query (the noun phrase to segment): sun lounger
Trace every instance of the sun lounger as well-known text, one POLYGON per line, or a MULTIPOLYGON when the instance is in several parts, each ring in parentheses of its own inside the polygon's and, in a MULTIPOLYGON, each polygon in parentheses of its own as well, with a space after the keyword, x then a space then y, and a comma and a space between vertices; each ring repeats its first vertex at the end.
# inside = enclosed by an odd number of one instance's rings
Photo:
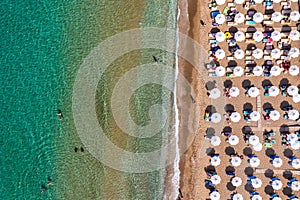
POLYGON ((262 24, 266 25, 270 25, 274 23, 272 20, 266 20, 262 22, 264 23, 262 24))
POLYGON ((229 26, 233 26, 238 25, 234 22, 227 22, 228 27, 229 26))
POLYGON ((252 20, 248 20, 244 23, 247 25, 254 25, 256 23, 252 20))
POLYGON ((246 39, 246 43, 256 43, 254 39, 250 38, 251 39, 246 39))
POLYGON ((281 4, 281 6, 289 6, 290 4, 290 3, 286 1, 282 1, 281 4))
POLYGON ((234 60, 234 57, 232 56, 227 56, 227 60, 232 61, 230 60, 234 60))
POLYGON ((270 20, 271 18, 271 16, 269 15, 264 15, 264 20, 270 20))
POLYGON ((251 60, 252 58, 252 56, 246 56, 245 59, 247 60, 251 60))
POLYGON ((271 60, 271 56, 267 55, 265 55, 264 58, 264 60, 271 60))
POLYGON ((252 51, 248 50, 246 50, 245 53, 246 57, 248 55, 252 55, 252 51))

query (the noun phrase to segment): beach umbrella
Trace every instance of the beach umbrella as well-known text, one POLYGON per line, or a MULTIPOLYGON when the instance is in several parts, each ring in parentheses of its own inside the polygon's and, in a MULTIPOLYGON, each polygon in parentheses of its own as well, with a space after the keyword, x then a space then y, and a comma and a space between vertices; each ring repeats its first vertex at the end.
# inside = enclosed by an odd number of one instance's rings
POLYGON ((295 133, 291 133, 287 135, 287 141, 292 144, 293 143, 297 141, 298 141, 298 137, 295 133))
POLYGON ((244 69, 240 66, 236 66, 233 71, 234 75, 237 76, 242 76, 244 73, 244 69))
POLYGON ((287 93, 291 96, 295 96, 294 95, 298 94, 299 89, 298 88, 297 86, 293 85, 291 87, 290 85, 287 89, 287 93))
POLYGON ((289 118, 289 119, 294 120, 300 119, 299 118, 299 111, 294 109, 293 110, 289 110, 288 114, 289 118))
POLYGON ((274 158, 272 161, 272 165, 277 168, 281 167, 283 163, 282 159, 280 158, 274 158))
POLYGON ((216 166, 220 165, 221 160, 219 156, 213 156, 210 161, 211 163, 211 165, 216 166))
POLYGON ((300 101, 300 94, 296 94, 294 95, 293 95, 292 99, 294 103, 299 103, 300 101))
POLYGON ((300 159, 296 158, 298 159, 294 159, 291 164, 293 168, 294 167, 295 169, 299 169, 300 167, 300 159))
POLYGON ((241 184, 242 186, 242 179, 239 177, 233 177, 231 181, 232 185, 236 187, 240 186, 241 184))
POLYGON ((238 42, 244 41, 245 39, 245 34, 241 31, 237 31, 234 35, 235 40, 238 42))
POLYGON ((241 194, 237 193, 232 196, 232 200, 243 200, 243 196, 241 194))
POLYGON ((256 12, 253 16, 253 21, 257 23, 261 23, 262 22, 264 18, 262 13, 260 12, 256 12))
POLYGON ((290 145, 292 149, 296 150, 300 149, 300 142, 298 141, 296 141, 290 144, 290 145))
POLYGON ((272 21, 276 22, 280 22, 282 18, 282 14, 279 12, 274 12, 271 17, 272 21))
POLYGON ((236 156, 234 156, 233 158, 232 156, 230 163, 231 161, 231 165, 236 166, 234 167, 240 166, 240 165, 242 161, 240 157, 236 156))
POLYGON ((238 24, 243 23, 245 19, 245 18, 244 14, 240 13, 239 13, 235 15, 234 21, 238 24))
MULTIPOLYGON (((253 121, 258 121, 260 118, 260 113, 257 111, 253 111, 250 115, 250 119, 253 121)), ((257 144, 253 144, 251 145, 255 145, 257 144)))
POLYGON ((215 72, 217 76, 224 76, 226 72, 225 68, 222 66, 218 66, 217 68, 216 66, 215 72))
POLYGON ((217 16, 216 14, 215 21, 217 24, 223 24, 226 20, 224 15, 222 14, 218 14, 217 16))
POLYGON ((257 195, 252 196, 251 200, 262 200, 262 197, 261 196, 257 194, 257 195))
POLYGON ((275 96, 279 95, 280 91, 278 87, 274 86, 271 86, 268 91, 269 91, 269 96, 275 97, 275 96))
POLYGON ((293 181, 291 184, 291 189, 294 191, 299 191, 300 189, 300 182, 298 181, 293 181))
POLYGON ((209 96, 210 98, 215 99, 219 98, 221 95, 221 91, 217 88, 215 88, 211 90, 209 96))
POLYGON ((224 50, 223 49, 219 49, 215 52, 215 56, 219 59, 223 59, 225 56, 226 55, 224 50))
POLYGON ((260 93, 259 89, 255 87, 251 87, 248 91, 248 95, 251 97, 257 97, 260 93))
POLYGON ((281 181, 279 180, 274 180, 273 182, 272 180, 271 186, 272 186, 274 190, 280 190, 281 189, 283 185, 281 181))
POLYGON ((221 114, 217 113, 213 113, 211 116, 211 122, 215 123, 219 123, 221 120, 222 119, 221 114))
POLYGON ((240 90, 236 87, 231 87, 229 91, 230 96, 235 97, 236 97, 240 94, 240 90))
POLYGON ((282 70, 283 69, 278 66, 273 66, 270 71, 270 74, 273 76, 279 76, 281 74, 282 70))
POLYGON ((277 59, 280 58, 281 54, 281 50, 276 48, 271 51, 271 55, 273 59, 277 59))
POLYGON ((263 33, 260 31, 256 31, 253 35, 253 39, 257 42, 263 41, 262 40, 264 37, 263 33))
POLYGON ((275 30, 275 32, 274 30, 271 34, 271 38, 275 41, 279 41, 281 38, 281 33, 280 32, 275 30))
POLYGON ((219 192, 215 191, 214 191, 210 193, 210 199, 213 200, 219 200, 220 199, 220 195, 219 192))
POLYGON ((225 34, 222 32, 217 32, 215 36, 216 40, 219 42, 223 42, 225 39, 225 34))
POLYGON ((256 4, 262 3, 264 0, 254 0, 256 4))
POLYGON ((216 0, 217 5, 221 5, 225 4, 226 0, 216 0))
POLYGON ((297 76, 299 73, 299 67, 296 65, 292 65, 291 67, 290 65, 289 71, 290 75, 295 76, 297 76))
POLYGON ((290 13, 290 17, 291 21, 298 21, 300 18, 300 16, 299 11, 293 11, 290 13))
POLYGON ((261 76, 263 73, 263 68, 260 66, 256 66, 253 68, 253 72, 254 76, 261 76))
POLYGON ((251 135, 249 138, 249 143, 254 146, 258 144, 259 142, 260 144, 259 140, 259 137, 255 135, 251 135))
POLYGON ((243 50, 239 49, 234 52, 234 57, 237 59, 243 59, 245 54, 243 50))
POLYGON ((211 144, 214 146, 219 146, 221 142, 221 140, 219 136, 212 136, 211 139, 211 144))
POLYGON ((300 34, 299 31, 295 30, 292 30, 289 35, 290 39, 294 41, 299 39, 300 34))
POLYGON ((243 4, 245 0, 235 0, 234 2, 237 4, 243 4))
POLYGON ((239 143, 239 139, 238 136, 234 135, 230 135, 232 136, 229 136, 228 141, 230 145, 234 145, 233 146, 238 144, 239 143))
POLYGON ((292 47, 289 52, 289 56, 292 56, 290 57, 295 58, 299 56, 300 52, 298 48, 294 47, 292 47))
POLYGON ((257 145, 253 146, 253 150, 258 152, 262 150, 263 146, 262 143, 258 143, 257 145))
POLYGON ((256 188, 257 189, 261 187, 262 186, 262 182, 261 179, 257 178, 251 180, 253 188, 256 188))
POLYGON ((233 112, 230 116, 231 121, 234 122, 239 122, 241 118, 241 115, 237 112, 233 112))
POLYGON ((261 49, 256 49, 252 52, 252 56, 257 59, 261 59, 263 56, 263 50, 261 49))
POLYGON ((258 167, 260 164, 260 159, 257 157, 253 157, 249 159, 249 162, 250 166, 254 167, 258 167))
POLYGON ((270 115, 269 113, 270 119, 272 119, 274 121, 275 121, 279 120, 280 116, 280 114, 277 110, 274 110, 270 111, 270 115))
POLYGON ((218 175, 213 175, 210 180, 211 180, 212 183, 216 185, 219 184, 220 184, 221 180, 221 177, 218 175))

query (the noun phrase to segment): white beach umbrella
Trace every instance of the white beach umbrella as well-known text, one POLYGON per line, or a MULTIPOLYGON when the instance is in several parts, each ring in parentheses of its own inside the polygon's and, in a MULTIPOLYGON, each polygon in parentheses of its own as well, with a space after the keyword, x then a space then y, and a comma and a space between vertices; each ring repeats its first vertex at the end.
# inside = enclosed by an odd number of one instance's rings
POLYGON ((243 200, 243 196, 241 194, 237 193, 238 194, 234 194, 232 197, 232 200, 243 200))
POLYGON ((224 76, 226 72, 225 68, 222 66, 218 66, 217 68, 216 66, 215 72, 217 76, 224 76))
POLYGON ((272 160, 272 165, 277 168, 281 167, 283 163, 282 159, 280 158, 276 158, 272 160))
POLYGON ((233 186, 237 187, 242 185, 242 179, 239 177, 233 177, 231 181, 231 182, 233 186))
POLYGON ((230 96, 235 97, 236 97, 240 94, 240 90, 236 87, 231 87, 229 91, 230 96))
POLYGON ((210 193, 210 199, 213 200, 220 200, 220 196, 219 192, 215 191, 214 191, 210 193))
POLYGON ((270 74, 273 76, 279 76, 281 74, 282 70, 283 69, 278 66, 273 66, 270 71, 270 74))
POLYGON ((252 56, 257 59, 261 59, 263 56, 263 50, 261 49, 256 49, 252 52, 252 56))
POLYGON ((224 50, 223 49, 219 49, 215 52, 215 56, 219 59, 223 59, 225 56, 226 55, 224 50))
POLYGON ((299 31, 295 30, 292 30, 289 35, 290 39, 294 41, 299 39, 300 35, 299 31))
POLYGON ((271 86, 269 89, 269 96, 270 96, 274 97, 279 95, 280 91, 278 87, 274 86, 271 86))
POLYGON ((264 0, 254 0, 256 4, 262 3, 264 0))
POLYGON ((295 181, 291 183, 291 189, 294 191, 299 191, 300 189, 300 182, 299 181, 295 181))
POLYGON ((238 144, 239 143, 239 139, 238 136, 234 135, 230 135, 232 136, 229 136, 228 141, 230 145, 234 145, 233 146, 238 144))
POLYGON ((225 39, 225 34, 222 32, 217 32, 215 36, 216 40, 219 42, 223 42, 225 39))
POLYGON ((290 85, 287 89, 287 93, 291 96, 295 96, 294 95, 298 94, 299 89, 298 88, 297 86, 293 85, 291 87, 290 85))
POLYGON ((253 150, 258 152, 262 150, 263 146, 262 143, 258 143, 257 145, 253 146, 253 150))
POLYGON ((217 88, 215 88, 210 91, 209 98, 216 99, 220 97, 221 95, 221 91, 217 88))
POLYGON ((218 156, 213 156, 210 161, 211 163, 211 165, 216 166, 220 165, 221 161, 220 157, 218 156))
POLYGON ((296 94, 294 95, 293 95, 292 99, 294 103, 299 103, 300 101, 300 94, 296 94))
POLYGON ((240 66, 236 66, 233 71, 234 75, 237 76, 242 76, 244 73, 244 69, 240 66))
POLYGON ((257 42, 263 41, 262 40, 264 36, 262 32, 260 31, 256 31, 253 35, 253 39, 257 42))
POLYGON ((290 75, 295 76, 297 76, 299 73, 299 67, 296 65, 292 65, 291 67, 290 65, 289 71, 290 75))
POLYGON ((297 141, 298 141, 298 137, 295 133, 291 133, 287 135, 287 141, 292 144, 293 143, 297 141))
POLYGON ((255 135, 251 135, 249 138, 249 143, 254 146, 260 143, 259 141, 259 137, 255 135))
POLYGON ((241 119, 241 115, 237 112, 233 112, 230 116, 231 121, 234 122, 239 122, 241 119))
POLYGON ((275 121, 279 120, 280 116, 280 114, 277 110, 274 110, 270 111, 270 115, 269 113, 270 119, 272 119, 274 121, 275 121))
POLYGON ((256 66, 253 68, 253 72, 254 76, 261 76, 263 73, 263 68, 260 66, 256 66))
POLYGON ((239 167, 242 161, 240 157, 236 156, 235 156, 231 158, 231 165, 237 167, 238 165, 239 167))
POLYGON ((279 180, 274 180, 273 182, 272 180, 271 186, 272 186, 274 190, 280 190, 281 189, 283 185, 281 181, 279 180))
POLYGON ((262 197, 261 196, 257 194, 257 195, 252 196, 251 200, 262 200, 262 197))
POLYGON ((275 50, 274 48, 271 52, 271 55, 273 59, 277 59, 280 58, 281 54, 282 54, 280 49, 275 48, 275 50))
POLYGON ((292 167, 296 169, 299 169, 300 167, 300 159, 296 158, 298 159, 294 159, 292 162, 292 167))
POLYGON ((249 162, 250 166, 254 167, 258 167, 260 164, 260 159, 257 157, 253 157, 249 159, 249 162))
POLYGON ((251 97, 257 97, 260 93, 259 89, 255 87, 251 87, 248 91, 248 95, 251 97))
POLYGON ((235 40, 238 42, 244 41, 245 39, 245 34, 241 31, 237 31, 234 35, 235 40))
POLYGON ((291 143, 290 145, 292 149, 296 150, 300 149, 300 142, 298 141, 291 143))
POLYGON ((213 113, 211 116, 211 122, 215 123, 219 123, 221 120, 222 119, 221 114, 217 113, 213 113))
POLYGON ((240 13, 239 13, 235 15, 234 21, 239 24, 244 22, 245 18, 244 14, 240 13))
POLYGON ((253 17, 253 21, 255 21, 257 23, 261 23, 262 22, 264 18, 262 13, 260 12, 258 12, 254 14, 253 17))
POLYGON ((299 111, 294 109, 293 110, 289 110, 288 114, 289 118, 289 119, 294 120, 300 119, 299 118, 299 111))
POLYGON ((234 2, 237 4, 243 4, 245 0, 235 0, 234 2))
POLYGON ((281 33, 280 32, 275 30, 275 32, 274 30, 271 34, 271 38, 275 41, 279 41, 281 38, 281 33))
POLYGON ((226 21, 225 16, 223 14, 219 14, 215 17, 215 21, 216 23, 221 25, 222 24, 226 21))
POLYGON ((257 189, 261 187, 262 186, 262 182, 261 179, 257 178, 251 180, 253 188, 256 188, 257 189))
POLYGON ((212 183, 216 185, 219 184, 220 184, 221 180, 221 177, 218 175, 213 175, 210 180, 211 180, 212 183))
POLYGON ((293 11, 290 13, 290 17, 291 21, 298 21, 300 18, 300 16, 299 11, 293 11))
POLYGON ((294 47, 292 47, 289 52, 289 56, 292 56, 290 57, 295 58, 299 56, 300 52, 298 48, 294 47))
POLYGON ((219 136, 212 136, 211 139, 211 144, 214 146, 219 146, 221 144, 221 140, 219 136))
MULTIPOLYGON (((253 111, 250 115, 250 119, 253 121, 258 121, 260 118, 260 113, 257 111, 253 111)), ((251 145, 255 145, 257 144, 253 144, 251 145)), ((251 139, 251 136, 250 137, 251 139)))
POLYGON ((271 17, 272 21, 276 22, 280 22, 282 18, 282 14, 279 12, 274 12, 271 17))
POLYGON ((239 49, 234 52, 234 57, 237 59, 243 59, 245 54, 243 50, 239 49))
POLYGON ((217 5, 221 5, 225 4, 226 0, 216 0, 217 5))

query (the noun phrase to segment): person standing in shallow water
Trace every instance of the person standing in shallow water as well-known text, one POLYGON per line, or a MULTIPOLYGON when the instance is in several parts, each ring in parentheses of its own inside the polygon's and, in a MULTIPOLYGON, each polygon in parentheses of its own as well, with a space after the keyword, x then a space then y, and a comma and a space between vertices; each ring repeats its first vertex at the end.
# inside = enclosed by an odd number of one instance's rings
POLYGON ((59 109, 57 111, 57 115, 58 115, 60 120, 62 121, 63 119, 62 111, 59 109))

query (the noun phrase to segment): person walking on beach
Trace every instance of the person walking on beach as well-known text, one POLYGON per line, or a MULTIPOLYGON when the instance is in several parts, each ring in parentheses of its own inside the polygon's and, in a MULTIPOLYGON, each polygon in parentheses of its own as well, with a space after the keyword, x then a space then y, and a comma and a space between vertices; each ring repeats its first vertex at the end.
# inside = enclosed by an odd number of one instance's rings
POLYGON ((206 26, 206 23, 202 20, 200 20, 200 24, 203 26, 206 26))

